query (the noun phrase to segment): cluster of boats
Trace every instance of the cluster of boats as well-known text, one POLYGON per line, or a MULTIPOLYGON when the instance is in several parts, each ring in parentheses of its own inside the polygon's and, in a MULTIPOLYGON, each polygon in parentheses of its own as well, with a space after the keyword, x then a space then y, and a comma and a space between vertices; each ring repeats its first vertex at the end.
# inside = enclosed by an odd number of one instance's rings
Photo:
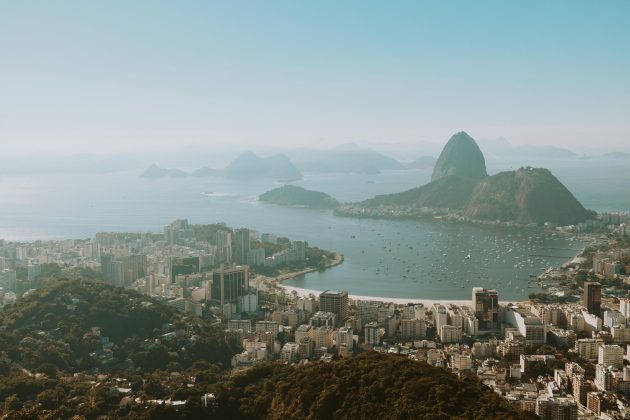
POLYGON ((542 272, 561 265, 576 254, 578 244, 572 246, 571 242, 550 232, 530 230, 516 231, 497 230, 485 233, 476 228, 474 233, 466 228, 456 231, 456 224, 443 232, 427 231, 427 225, 421 224, 404 231, 378 231, 374 228, 352 235, 353 244, 360 247, 360 254, 355 257, 366 277, 365 282, 371 277, 381 282, 408 282, 410 293, 417 289, 416 284, 423 289, 470 288, 476 286, 481 286, 525 294, 526 289, 540 289, 537 280, 542 272))

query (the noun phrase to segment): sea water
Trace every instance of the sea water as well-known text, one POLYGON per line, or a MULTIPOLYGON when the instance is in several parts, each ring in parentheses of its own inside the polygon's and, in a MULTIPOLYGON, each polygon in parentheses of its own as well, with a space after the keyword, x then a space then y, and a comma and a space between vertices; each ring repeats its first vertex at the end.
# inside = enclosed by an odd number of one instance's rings
MULTIPOLYGON (((266 180, 233 181, 220 178, 142 179, 138 171, 101 174, 69 174, 0 176, 0 237, 9 240, 88 238, 100 231, 160 232, 163 226, 175 219, 188 218, 191 223, 211 223, 224 222, 231 227, 247 227, 262 233, 272 233, 295 240, 304 239, 311 245, 345 254, 345 262, 336 268, 290 280, 286 284, 315 290, 342 289, 358 295, 436 299, 468 299, 473 286, 497 288, 503 301, 521 299, 537 289, 533 277, 549 267, 560 265, 577 253, 585 244, 579 239, 528 229, 515 229, 424 221, 404 221, 340 218, 327 211, 283 207, 257 202, 258 195, 281 184, 266 180)), ((629 210, 630 196, 625 186, 630 185, 630 173, 624 165, 589 165, 578 162, 554 168, 554 174, 571 189, 586 207, 598 210, 629 210)), ((377 175, 305 174, 305 179, 294 184, 326 192, 342 201, 358 201, 380 194, 398 192, 426 183, 430 177, 430 171, 387 171, 377 175)), ((491 167, 491 173, 511 167, 491 167)))

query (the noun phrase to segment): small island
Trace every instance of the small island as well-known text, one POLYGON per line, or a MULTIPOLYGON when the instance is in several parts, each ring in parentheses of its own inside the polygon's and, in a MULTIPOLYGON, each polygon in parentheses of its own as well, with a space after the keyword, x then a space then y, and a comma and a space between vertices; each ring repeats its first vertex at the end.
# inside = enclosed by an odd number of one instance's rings
POLYGON ((271 190, 259 196, 259 201, 267 203, 285 206, 295 206, 319 209, 329 209, 339 207, 339 202, 328 194, 322 192, 309 190, 293 185, 286 185, 281 187, 271 190))

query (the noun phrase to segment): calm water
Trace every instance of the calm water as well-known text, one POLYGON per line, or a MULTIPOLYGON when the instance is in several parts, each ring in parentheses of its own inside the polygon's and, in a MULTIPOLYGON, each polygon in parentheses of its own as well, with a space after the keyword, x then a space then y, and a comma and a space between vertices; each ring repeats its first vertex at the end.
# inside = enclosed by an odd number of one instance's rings
MULTIPOLYGON (((582 243, 529 231, 423 222, 349 219, 333 217, 330 212, 288 208, 261 204, 256 200, 259 194, 278 185, 271 182, 235 182, 212 178, 147 180, 138 178, 138 172, 98 175, 0 176, 0 238, 12 240, 24 240, 92 237, 98 231, 160 231, 164 225, 177 218, 187 218, 193 223, 224 222, 233 227, 249 227, 261 232, 272 232, 345 254, 346 262, 333 270, 306 275, 287 284, 319 290, 337 288, 363 295, 436 299, 468 299, 473 286, 498 288, 502 300, 521 299, 534 290, 528 287, 530 277, 548 266, 561 264, 583 247, 582 243)), ((622 165, 577 164, 560 165, 552 170, 587 207, 598 210, 626 210, 630 208, 630 170, 622 165)), ((377 194, 401 191, 424 183, 430 178, 430 171, 393 171, 379 175, 308 175, 299 185, 327 192, 343 201, 363 200, 377 194)), ((491 173, 510 167, 489 165, 491 173)))

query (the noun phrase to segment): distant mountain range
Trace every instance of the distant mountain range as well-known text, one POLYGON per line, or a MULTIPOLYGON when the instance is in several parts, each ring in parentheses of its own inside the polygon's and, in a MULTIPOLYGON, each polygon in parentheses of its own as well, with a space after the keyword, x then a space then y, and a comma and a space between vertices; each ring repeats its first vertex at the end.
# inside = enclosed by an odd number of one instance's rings
POLYGON ((252 152, 247 152, 240 155, 235 159, 224 169, 215 169, 205 166, 189 173, 175 168, 163 168, 153 164, 142 173, 141 177, 153 179, 157 179, 166 177, 179 178, 190 176, 200 177, 219 176, 231 179, 258 179, 265 178, 288 182, 302 179, 302 172, 377 174, 385 170, 430 169, 435 163, 435 158, 428 156, 423 156, 408 164, 404 164, 392 158, 369 149, 363 149, 353 145, 347 145, 329 150, 296 150, 289 153, 291 158, 283 154, 278 154, 268 157, 260 157, 252 152))
POLYGON ((298 180, 302 178, 302 174, 291 162, 285 155, 276 155, 268 157, 260 157, 252 152, 247 152, 240 155, 234 160, 224 169, 214 169, 207 167, 202 167, 190 173, 177 169, 162 168, 153 164, 140 175, 144 178, 157 179, 166 177, 177 178, 192 176, 198 177, 221 176, 230 179, 246 180, 251 179, 270 179, 287 182, 298 180))
POLYGON ((370 149, 364 149, 352 144, 350 144, 327 150, 296 150, 288 153, 290 158, 301 171, 306 172, 333 173, 352 173, 375 174, 379 173, 384 170, 388 170, 405 169, 405 166, 395 159, 370 149))
POLYGON ((434 167, 437 161, 435 157, 429 156, 422 156, 417 159, 411 162, 404 165, 404 169, 410 169, 423 170, 430 169, 434 167))
POLYGON ((594 217, 594 213, 585 209, 575 198, 567 188, 546 169, 538 169, 527 167, 514 171, 503 172, 493 176, 487 176, 484 156, 474 139, 463 131, 454 135, 445 146, 435 166, 431 182, 423 186, 396 194, 382 195, 358 204, 367 209, 390 205, 444 208, 459 212, 470 219, 479 220, 515 222, 521 224, 542 224, 546 222, 562 225, 574 224, 594 217))
POLYGON ((601 156, 602 158, 607 159, 630 159, 630 153, 620 152, 615 152, 611 153, 607 153, 601 156))
POLYGON ((570 158, 577 158, 578 154, 568 149, 558 147, 550 145, 530 145, 514 146, 506 139, 502 137, 492 140, 484 140, 479 142, 481 148, 486 154, 496 158, 501 158, 536 159, 547 159, 570 158))

